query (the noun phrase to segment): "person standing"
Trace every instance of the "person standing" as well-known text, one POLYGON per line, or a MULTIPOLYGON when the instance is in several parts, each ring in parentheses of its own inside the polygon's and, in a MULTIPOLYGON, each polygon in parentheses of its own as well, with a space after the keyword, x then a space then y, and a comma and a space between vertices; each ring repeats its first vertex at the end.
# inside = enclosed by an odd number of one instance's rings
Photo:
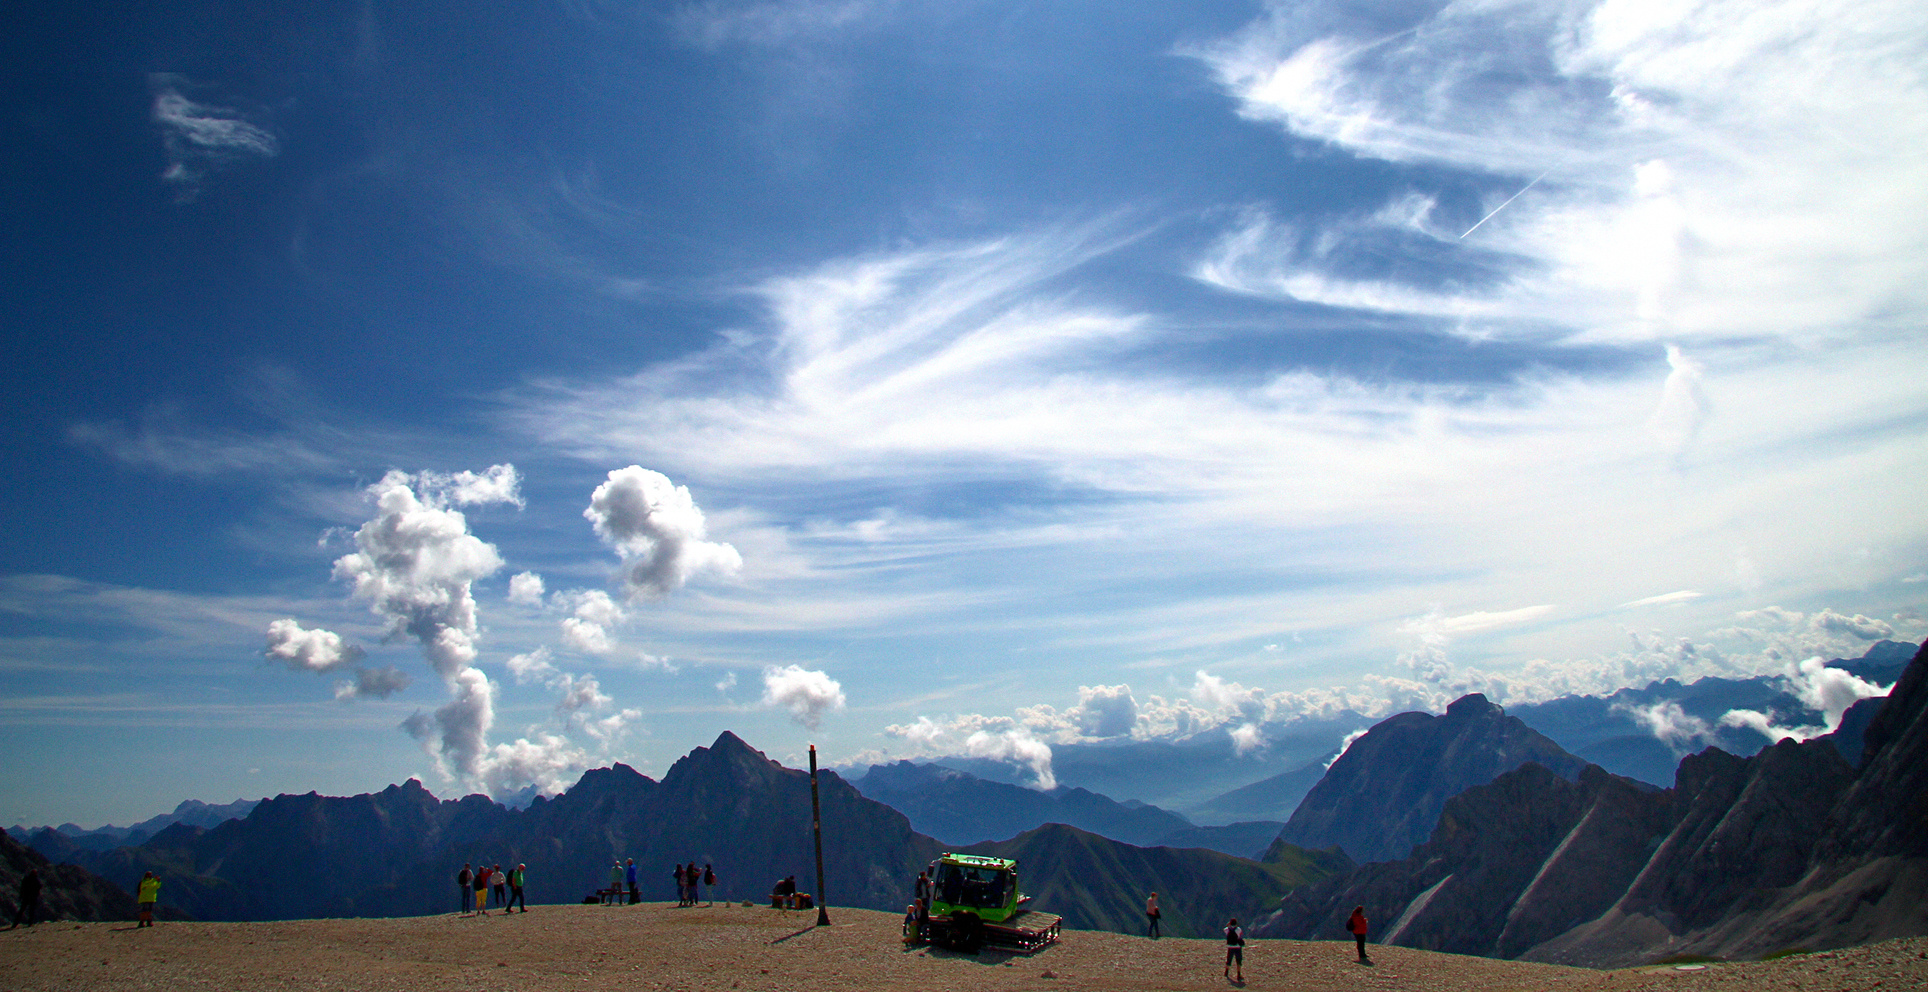
POLYGON ((1145 913, 1148 919, 1148 938, 1157 939, 1160 935, 1160 922, 1161 916, 1158 904, 1158 896, 1156 892, 1151 892, 1147 901, 1145 913))
POLYGON ((488 866, 484 865, 477 868, 472 882, 475 910, 482 915, 488 915, 486 903, 490 873, 488 866))
POLYGON ((706 863, 704 869, 702 877, 703 885, 707 887, 709 897, 708 904, 714 906, 714 891, 716 884, 716 877, 711 864, 706 863))
POLYGON ((1354 936, 1359 963, 1367 964, 1371 963, 1365 949, 1366 937, 1369 929, 1368 922, 1362 906, 1355 906, 1346 924, 1346 930, 1354 936))
POLYGON ((508 902, 507 877, 499 864, 493 867, 491 874, 494 901, 497 906, 506 909, 508 902))
POLYGON ((1227 977, 1232 977, 1233 965, 1237 964, 1237 974, 1234 981, 1243 983, 1242 970, 1242 950, 1246 941, 1236 918, 1231 918, 1224 931, 1226 940, 1226 957, 1225 972, 1227 977))
POLYGON ((29 928, 34 924, 42 889, 42 881, 37 867, 29 869, 19 882, 18 899, 18 906, 10 929, 18 928, 24 918, 29 928))
POLYGON ((471 910, 471 889, 473 874, 469 862, 464 864, 458 875, 459 912, 466 914, 471 910))
POLYGON ((628 893, 628 901, 630 905, 636 905, 640 903, 640 894, 638 882, 637 870, 632 857, 625 862, 625 880, 628 893))
POLYGON ((508 883, 510 891, 510 896, 506 911, 513 911, 516 906, 521 906, 520 912, 527 913, 524 891, 526 864, 519 864, 508 873, 508 883))
POLYGON ((139 916, 137 927, 152 927, 154 910, 157 903, 161 880, 151 871, 147 871, 139 885, 137 897, 139 916))
POLYGON ((610 871, 608 888, 609 896, 608 903, 620 905, 620 893, 622 892, 624 875, 622 860, 619 858, 613 861, 610 871))

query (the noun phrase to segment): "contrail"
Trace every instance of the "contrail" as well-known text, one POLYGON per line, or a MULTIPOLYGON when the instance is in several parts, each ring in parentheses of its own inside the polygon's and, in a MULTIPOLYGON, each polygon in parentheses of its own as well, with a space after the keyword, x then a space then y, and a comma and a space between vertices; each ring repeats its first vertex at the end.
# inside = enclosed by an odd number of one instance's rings
POLYGON ((1480 226, 1534 186, 1550 172, 1550 168, 1527 184, 1520 190, 1482 218, 1458 237, 1462 239, 1469 235, 1480 226))

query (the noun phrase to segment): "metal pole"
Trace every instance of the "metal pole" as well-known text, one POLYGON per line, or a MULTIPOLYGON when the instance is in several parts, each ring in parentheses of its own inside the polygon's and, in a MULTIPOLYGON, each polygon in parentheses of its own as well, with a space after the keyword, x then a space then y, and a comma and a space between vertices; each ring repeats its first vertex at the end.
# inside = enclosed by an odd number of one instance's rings
POLYGON ((827 926, 831 925, 827 912, 826 900, 824 894, 824 878, 820 805, 817 778, 817 754, 813 743, 809 748, 810 774, 816 868, 816 902, 818 909, 817 926, 827 926))

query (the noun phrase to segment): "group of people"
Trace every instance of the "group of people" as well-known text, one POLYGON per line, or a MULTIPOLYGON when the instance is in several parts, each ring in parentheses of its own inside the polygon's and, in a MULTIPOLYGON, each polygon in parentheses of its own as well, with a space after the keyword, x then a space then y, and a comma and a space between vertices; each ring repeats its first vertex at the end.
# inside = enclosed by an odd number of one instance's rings
MULTIPOLYGON (((702 886, 708 886, 710 890, 710 901, 713 905, 717 878, 712 865, 706 863, 700 867, 693 861, 686 865, 681 863, 676 864, 672 873, 677 889, 679 907, 692 906, 702 900, 702 886)), ((602 890, 606 902, 618 902, 626 895, 628 904, 635 905, 641 902, 638 874, 634 858, 617 860, 611 865, 608 888, 602 890)))
POLYGON ((488 915, 491 903, 501 909, 505 914, 516 911, 527 912, 524 888, 526 865, 519 864, 505 872, 500 864, 485 864, 473 869, 469 863, 464 863, 458 875, 458 886, 461 903, 461 912, 488 915))
MULTIPOLYGON (((1245 939, 1237 918, 1230 918, 1224 930, 1226 943, 1225 976, 1242 983, 1242 955, 1245 939)), ((1345 931, 1355 939, 1358 963, 1373 964, 1366 951, 1366 938, 1369 931, 1369 923, 1362 906, 1356 906, 1344 925, 1345 931)), ((1147 900, 1145 912, 1148 922, 1147 936, 1151 939, 1159 939, 1161 915, 1157 892, 1151 892, 1147 900)), ((921 897, 926 885, 924 876, 920 874, 919 891, 921 897)))
POLYGON ((688 865, 678 864, 673 872, 679 895, 678 906, 694 906, 701 898, 701 886, 709 886, 710 904, 714 903, 714 891, 717 881, 712 865, 706 863, 700 870, 692 860, 688 865))

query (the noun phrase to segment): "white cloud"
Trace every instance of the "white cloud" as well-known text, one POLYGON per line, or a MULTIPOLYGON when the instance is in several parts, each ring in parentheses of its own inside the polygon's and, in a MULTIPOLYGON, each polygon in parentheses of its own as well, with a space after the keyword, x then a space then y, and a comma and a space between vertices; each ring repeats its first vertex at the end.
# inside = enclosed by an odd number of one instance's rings
POLYGON ((149 77, 154 96, 151 118, 159 126, 168 163, 161 178, 175 187, 177 200, 188 203, 198 195, 201 181, 213 172, 247 161, 277 156, 280 143, 271 131, 247 120, 239 110, 193 102, 180 92, 193 86, 183 77, 158 72, 149 77))
POLYGON ((728 576, 742 567, 742 558, 732 545, 708 541, 705 519, 686 487, 676 485, 663 474, 634 465, 609 472, 607 480, 596 488, 584 516, 591 521, 598 537, 617 549, 625 561, 621 579, 629 597, 666 596, 694 577, 707 573, 728 576))
POLYGON ((972 757, 1012 762, 1026 766, 1034 773, 1034 787, 1043 790, 1055 789, 1057 783, 1052 768, 1052 753, 1050 747, 1020 727, 1000 731, 980 730, 972 733, 964 739, 964 752, 972 757))
POLYGON ((1083 736, 1094 738, 1108 738, 1128 735, 1137 724, 1138 707, 1128 684, 1112 686, 1079 686, 1079 704, 1067 714, 1083 736))
POLYGON ((764 693, 762 699, 764 706, 789 710, 794 721, 812 730, 817 730, 826 712, 844 709, 846 698, 840 683, 822 671, 808 670, 793 664, 780 667, 770 666, 763 670, 764 693))
POLYGON ((1668 605, 1689 602, 1701 598, 1705 595, 1699 591, 1687 590, 1682 590, 1648 597, 1621 604, 1620 608, 1625 609, 1659 605, 1668 605))
POLYGON ((1263 747, 1267 742, 1255 723, 1244 723, 1232 730, 1230 734, 1236 755, 1244 756, 1263 747))
POLYGON ((508 659, 507 666, 518 684, 526 684, 532 682, 547 682, 560 674, 551 661, 551 653, 545 645, 527 653, 515 655, 508 659))
POLYGON ((324 629, 303 629, 295 619, 279 619, 269 624, 268 643, 264 653, 271 659, 285 662, 292 669, 300 671, 327 672, 358 661, 366 654, 361 648, 346 643, 340 635, 324 629))
POLYGON ((511 576, 507 598, 511 603, 534 606, 540 605, 545 593, 544 582, 540 575, 527 571, 511 576))
POLYGON ((1324 767, 1328 769, 1359 739, 1366 735, 1370 731, 1371 727, 1361 727, 1350 732, 1342 739, 1333 755, 1324 763, 1324 767))
POLYGON ((469 534, 465 515, 446 506, 435 477, 418 493, 414 476, 393 470, 368 490, 377 503, 377 516, 356 531, 354 538, 358 550, 335 561, 334 575, 352 583, 354 595, 389 622, 391 635, 419 640, 437 673, 452 681, 474 661, 477 626, 471 583, 495 572, 504 564, 495 547, 469 534))
POLYGON ((616 641, 608 630, 627 621, 627 613, 606 593, 599 590, 577 590, 555 595, 556 603, 572 610, 573 615, 562 620, 560 625, 564 641, 577 650, 592 654, 607 655, 616 649, 616 641))
POLYGON ((1685 712, 1678 702, 1668 701, 1643 707, 1617 703, 1615 709, 1626 713, 1677 754, 1684 754, 1711 741, 1714 729, 1705 721, 1685 712))
MULTIPOLYGON (((1903 0, 1846 5, 1795 1, 1713 0, 1687 8, 1629 0, 1587 2, 1444 3, 1407 17, 1408 30, 1388 34, 1382 24, 1347 23, 1326 9, 1276 2, 1263 17, 1221 43, 1193 48, 1251 119, 1275 122, 1292 134, 1393 163, 1426 163, 1517 180, 1498 185, 1480 215, 1537 175, 1548 177, 1478 231, 1476 246, 1529 261, 1480 293, 1431 293, 1416 285, 1372 284, 1326 268, 1317 255, 1278 250, 1277 233, 1247 231, 1222 244, 1200 275, 1221 285, 1345 306, 1476 318, 1483 332, 1533 333, 1533 324, 1551 320, 1597 338, 1645 340, 1768 334, 1836 336, 1843 322, 1922 307, 1925 189, 1913 179, 1912 151, 1928 143, 1928 90, 1913 69, 1927 53, 1916 6, 1903 0)), ((1692 420, 1669 417, 1655 427, 1675 435, 1692 420)))

